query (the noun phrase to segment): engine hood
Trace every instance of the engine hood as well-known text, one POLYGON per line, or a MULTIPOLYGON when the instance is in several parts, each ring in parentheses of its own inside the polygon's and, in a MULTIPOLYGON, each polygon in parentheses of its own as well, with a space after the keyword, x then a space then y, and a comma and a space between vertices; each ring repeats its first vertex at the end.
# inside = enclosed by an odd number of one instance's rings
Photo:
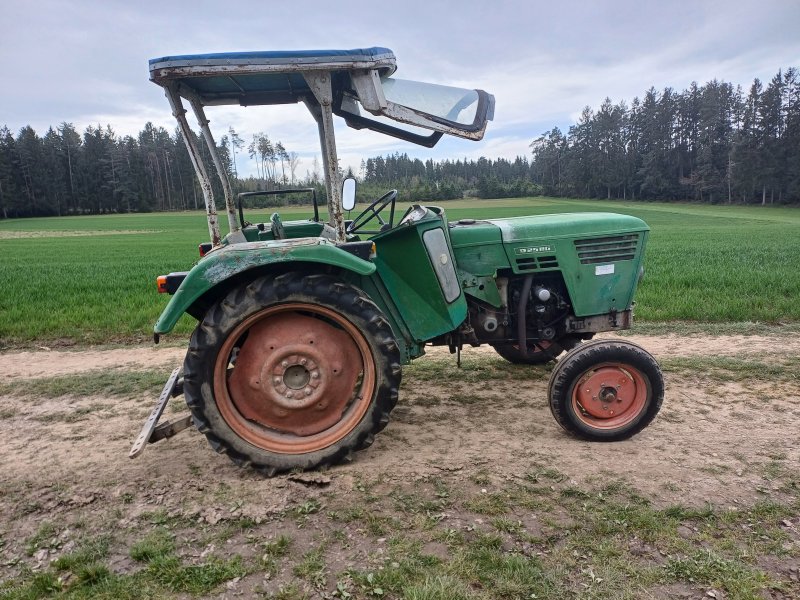
POLYGON ((649 231, 647 224, 639 218, 613 213, 564 213, 535 216, 529 216, 500 219, 493 219, 486 221, 499 228, 504 243, 550 240, 567 238, 571 239, 588 236, 599 236, 633 232, 649 231))

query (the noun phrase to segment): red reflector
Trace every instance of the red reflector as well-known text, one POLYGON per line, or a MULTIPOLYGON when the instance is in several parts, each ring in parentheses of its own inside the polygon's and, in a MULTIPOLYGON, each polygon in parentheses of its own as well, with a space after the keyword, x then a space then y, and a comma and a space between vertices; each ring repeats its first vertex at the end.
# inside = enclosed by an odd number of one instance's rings
POLYGON ((157 278, 157 285, 158 293, 168 293, 167 286, 167 277, 168 276, 164 275, 157 278))
POLYGON ((201 258, 205 256, 212 248, 213 247, 211 243, 203 243, 198 246, 199 252, 199 254, 201 258))

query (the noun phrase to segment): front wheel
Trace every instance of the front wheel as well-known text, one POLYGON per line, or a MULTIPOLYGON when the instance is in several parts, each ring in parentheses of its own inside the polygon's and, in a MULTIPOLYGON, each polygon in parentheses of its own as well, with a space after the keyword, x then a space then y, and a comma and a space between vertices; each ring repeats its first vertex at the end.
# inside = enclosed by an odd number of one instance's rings
POLYGON ((299 468, 307 469, 348 460, 352 452, 372 444, 374 434, 383 429, 396 402, 401 374, 399 350, 389 324, 377 306, 360 290, 326 275, 290 273, 275 277, 263 277, 230 292, 208 312, 194 332, 184 365, 185 397, 198 429, 206 435, 211 446, 241 466, 250 465, 268 474, 299 468))
POLYGON ((663 402, 664 384, 662 373, 655 359, 645 350, 636 344, 626 341, 595 340, 578 346, 561 359, 551 375, 548 394, 552 414, 563 429, 575 436, 594 441, 614 441, 626 439, 641 431, 655 418, 663 402))

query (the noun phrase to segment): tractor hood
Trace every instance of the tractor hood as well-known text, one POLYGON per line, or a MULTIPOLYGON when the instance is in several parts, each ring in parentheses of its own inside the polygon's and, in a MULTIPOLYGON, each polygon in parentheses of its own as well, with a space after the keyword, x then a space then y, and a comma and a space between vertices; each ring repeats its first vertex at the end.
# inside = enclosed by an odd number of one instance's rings
POLYGON ((609 305, 601 303, 599 298, 614 298, 614 309, 628 309, 633 296, 649 228, 642 220, 635 217, 611 213, 569 213, 477 221, 466 219, 450 224, 450 235, 457 264, 462 273, 462 280, 469 281, 471 276, 488 277, 507 269, 518 275, 561 271, 569 290, 584 289, 584 293, 572 294, 576 316, 608 313, 609 305))
POLYGON ((610 236, 627 233, 650 231, 645 222, 635 217, 612 213, 566 213, 485 220, 463 219, 449 224, 453 248, 463 248, 484 245, 500 244, 516 246, 521 243, 533 243, 563 239, 575 240, 585 237, 594 237, 610 236))
POLYGON ((568 238, 572 239, 587 236, 593 237, 633 232, 649 231, 649 228, 644 221, 635 217, 612 213, 565 213, 537 216, 531 216, 489 220, 485 222, 500 228, 503 243, 532 242, 568 238))

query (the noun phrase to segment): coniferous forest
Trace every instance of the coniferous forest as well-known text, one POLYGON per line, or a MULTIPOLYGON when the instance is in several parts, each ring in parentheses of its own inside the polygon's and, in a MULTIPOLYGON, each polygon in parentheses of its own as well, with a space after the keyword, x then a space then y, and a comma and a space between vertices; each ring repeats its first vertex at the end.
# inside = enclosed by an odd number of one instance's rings
MULTIPOLYGON (((596 110, 586 106, 579 119, 566 133, 555 127, 531 142, 528 153, 513 160, 489 158, 421 161, 399 153, 366 159, 355 174, 361 182, 359 194, 362 200, 378 196, 391 187, 399 189, 404 200, 443 200, 472 196, 492 198, 538 195, 639 200, 683 200, 713 203, 764 204, 792 204, 800 202, 800 76, 794 67, 778 72, 766 85, 756 79, 746 92, 739 85, 713 80, 701 86, 693 83, 684 91, 648 89, 642 97, 614 104, 608 97, 596 110)), ((6 127, 0 128, 0 218, 197 209, 204 205, 189 158, 177 133, 147 123, 137 136, 117 136, 111 126, 90 126, 81 134, 71 123, 63 123, 41 136, 28 125, 15 134, 6 127)), ((243 137, 231 129, 219 141, 219 151, 237 192, 301 185, 317 187, 324 198, 318 159, 303 159, 263 132, 243 137), (239 178, 237 168, 245 157, 256 163, 256 174, 239 178)), ((215 177, 215 197, 221 202, 223 196, 215 177)))

